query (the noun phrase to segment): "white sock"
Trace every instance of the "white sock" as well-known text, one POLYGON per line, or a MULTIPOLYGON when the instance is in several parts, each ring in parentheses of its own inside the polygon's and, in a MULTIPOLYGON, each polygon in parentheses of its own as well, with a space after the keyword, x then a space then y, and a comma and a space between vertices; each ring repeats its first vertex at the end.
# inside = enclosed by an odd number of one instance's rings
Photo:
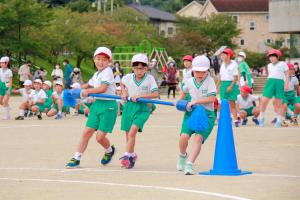
POLYGON ((10 116, 10 108, 8 107, 4 107, 3 110, 4 110, 4 114, 5 118, 9 118, 10 116))
POLYGON ((23 117, 25 112, 23 109, 20 109, 19 115, 23 117))
POLYGON ((186 157, 187 155, 187 153, 181 154, 180 152, 179 156, 182 157, 186 157))
POLYGON ((112 147, 111 146, 104 151, 107 153, 111 153, 112 151, 112 147))
POLYGON ((75 153, 73 158, 77 159, 75 160, 80 160, 82 155, 82 153, 78 152, 75 153))
POLYGON ((187 161, 186 164, 191 165, 195 164, 194 163, 190 161, 187 161))
POLYGON ((261 119, 263 119, 265 115, 265 112, 260 112, 260 114, 258 118, 261 119))
POLYGON ((282 117, 279 115, 277 115, 276 118, 278 123, 281 123, 282 121, 282 117))
POLYGON ((60 111, 57 113, 60 115, 63 113, 60 111))

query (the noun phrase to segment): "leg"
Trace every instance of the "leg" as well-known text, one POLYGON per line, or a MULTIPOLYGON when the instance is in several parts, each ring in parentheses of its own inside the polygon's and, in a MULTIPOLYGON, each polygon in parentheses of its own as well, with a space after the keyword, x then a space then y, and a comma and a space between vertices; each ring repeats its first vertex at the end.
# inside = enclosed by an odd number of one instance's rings
POLYGON ((234 121, 235 120, 237 120, 237 114, 235 101, 230 101, 232 100, 229 101, 230 107, 231 112, 233 116, 234 121))
POLYGON ((258 118, 259 114, 260 113, 258 108, 256 107, 255 107, 252 112, 253 116, 256 118, 258 118))
POLYGON ((106 164, 110 163, 110 162, 112 158, 115 153, 115 147, 110 145, 110 142, 106 136, 107 136, 107 133, 99 130, 97 132, 96 139, 99 144, 105 148, 105 153, 102 159, 101 158, 101 163, 102 165, 106 165, 106 164))
POLYGON ((4 115, 2 119, 8 120, 9 118, 10 120, 10 115, 9 100, 10 96, 11 95, 8 94, 4 95, 2 102, 3 107, 4 111, 4 115))
POLYGON ((188 158, 188 162, 194 163, 200 152, 203 140, 203 139, 202 135, 198 134, 196 134, 194 140, 194 145, 192 149, 192 152, 188 158))
POLYGON ((247 118, 247 112, 244 110, 240 110, 239 115, 241 118, 243 120, 247 118))
POLYGON ((132 125, 128 134, 127 133, 128 137, 126 148, 126 151, 129 153, 134 153, 134 149, 135 145, 136 135, 139 129, 136 125, 132 125))
POLYGON ((177 162, 177 167, 176 167, 178 171, 183 171, 186 163, 187 158, 187 154, 186 151, 188 146, 189 138, 190 140, 190 135, 186 134, 182 134, 180 135, 179 144, 179 152, 180 150, 179 158, 177 162))
POLYGON ((52 116, 56 115, 57 111, 53 108, 51 109, 50 110, 47 114, 48 117, 52 117, 52 116))
POLYGON ((110 147, 110 143, 106 136, 107 136, 107 133, 101 131, 97 131, 96 138, 97 141, 103 148, 108 149, 110 147))

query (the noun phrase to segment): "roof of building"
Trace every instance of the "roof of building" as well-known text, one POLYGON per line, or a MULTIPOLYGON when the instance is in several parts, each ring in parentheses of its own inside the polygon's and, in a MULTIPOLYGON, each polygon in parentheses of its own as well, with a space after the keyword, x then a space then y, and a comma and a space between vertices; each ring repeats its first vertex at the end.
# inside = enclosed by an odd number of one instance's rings
POLYGON ((138 4, 129 4, 128 6, 135 9, 136 10, 146 15, 152 20, 169 21, 176 21, 176 17, 172 14, 168 12, 163 11, 149 6, 145 6, 138 4))
POLYGON ((214 6, 217 10, 219 12, 268 12, 269 8, 269 0, 210 0, 210 1, 214 6))

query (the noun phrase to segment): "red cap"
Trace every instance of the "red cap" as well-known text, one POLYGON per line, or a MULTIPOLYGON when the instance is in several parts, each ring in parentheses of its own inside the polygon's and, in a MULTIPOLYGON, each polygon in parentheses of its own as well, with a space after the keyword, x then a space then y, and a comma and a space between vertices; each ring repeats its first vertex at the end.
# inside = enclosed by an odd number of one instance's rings
POLYGON ((230 56, 230 58, 231 60, 234 56, 234 52, 231 50, 233 49, 227 48, 225 49, 224 49, 222 53, 224 53, 230 56))
POLYGON ((289 70, 295 70, 294 66, 292 66, 294 65, 290 63, 286 64, 288 65, 289 70))
POLYGON ((245 85, 243 86, 242 86, 240 90, 244 92, 246 92, 251 93, 252 89, 250 87, 246 85, 245 85))
POLYGON ((190 55, 185 55, 183 58, 183 60, 192 61, 193 59, 194 58, 190 55))
POLYGON ((281 51, 277 49, 270 49, 268 52, 267 56, 274 55, 274 54, 278 56, 279 57, 283 56, 282 55, 281 51))

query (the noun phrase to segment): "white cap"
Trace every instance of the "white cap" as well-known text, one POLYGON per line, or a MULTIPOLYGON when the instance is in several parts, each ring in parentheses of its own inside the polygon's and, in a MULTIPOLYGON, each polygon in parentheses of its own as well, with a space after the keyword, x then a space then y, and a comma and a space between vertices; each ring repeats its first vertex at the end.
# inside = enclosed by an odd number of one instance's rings
POLYGON ((48 85, 51 89, 52 85, 52 83, 50 81, 46 80, 45 82, 44 80, 44 84, 48 85))
POLYGON ((203 72, 208 70, 210 67, 210 62, 208 58, 206 56, 202 55, 200 56, 198 56, 193 59, 192 64, 192 71, 199 71, 203 72))
POLYGON ((75 72, 79 72, 80 70, 80 69, 76 67, 72 70, 75 72))
POLYGON ((244 52, 240 52, 239 51, 238 56, 242 56, 242 57, 246 58, 246 53, 244 52))
POLYGON ((173 61, 174 60, 170 55, 168 58, 168 61, 173 61))
POLYGON ((74 89, 80 89, 81 87, 80 83, 76 82, 74 83, 73 83, 70 87, 74 89))
POLYGON ((59 85, 64 86, 62 81, 58 80, 59 81, 55 81, 55 85, 59 85))
POLYGON ((157 60, 155 58, 150 61, 152 62, 157 62, 157 60))
POLYGON ((105 56, 109 57, 109 60, 112 60, 112 54, 111 50, 106 47, 99 47, 95 50, 94 54, 94 58, 96 55, 102 54, 107 55, 105 56))
POLYGON ((148 65, 148 57, 144 54, 137 54, 133 56, 131 62, 132 63, 138 62, 142 63, 146 63, 144 64, 148 65))
POLYGON ((121 90, 121 86, 117 86, 116 89, 117 90, 121 90))
POLYGON ((23 84, 25 86, 31 86, 32 85, 32 81, 30 80, 25 80, 23 84))
POLYGON ((38 83, 42 84, 44 83, 40 80, 42 79, 36 79, 35 78, 34 83, 38 83))
POLYGON ((3 57, 1 57, 0 63, 8 63, 10 59, 8 58, 10 57, 5 56, 3 57))

